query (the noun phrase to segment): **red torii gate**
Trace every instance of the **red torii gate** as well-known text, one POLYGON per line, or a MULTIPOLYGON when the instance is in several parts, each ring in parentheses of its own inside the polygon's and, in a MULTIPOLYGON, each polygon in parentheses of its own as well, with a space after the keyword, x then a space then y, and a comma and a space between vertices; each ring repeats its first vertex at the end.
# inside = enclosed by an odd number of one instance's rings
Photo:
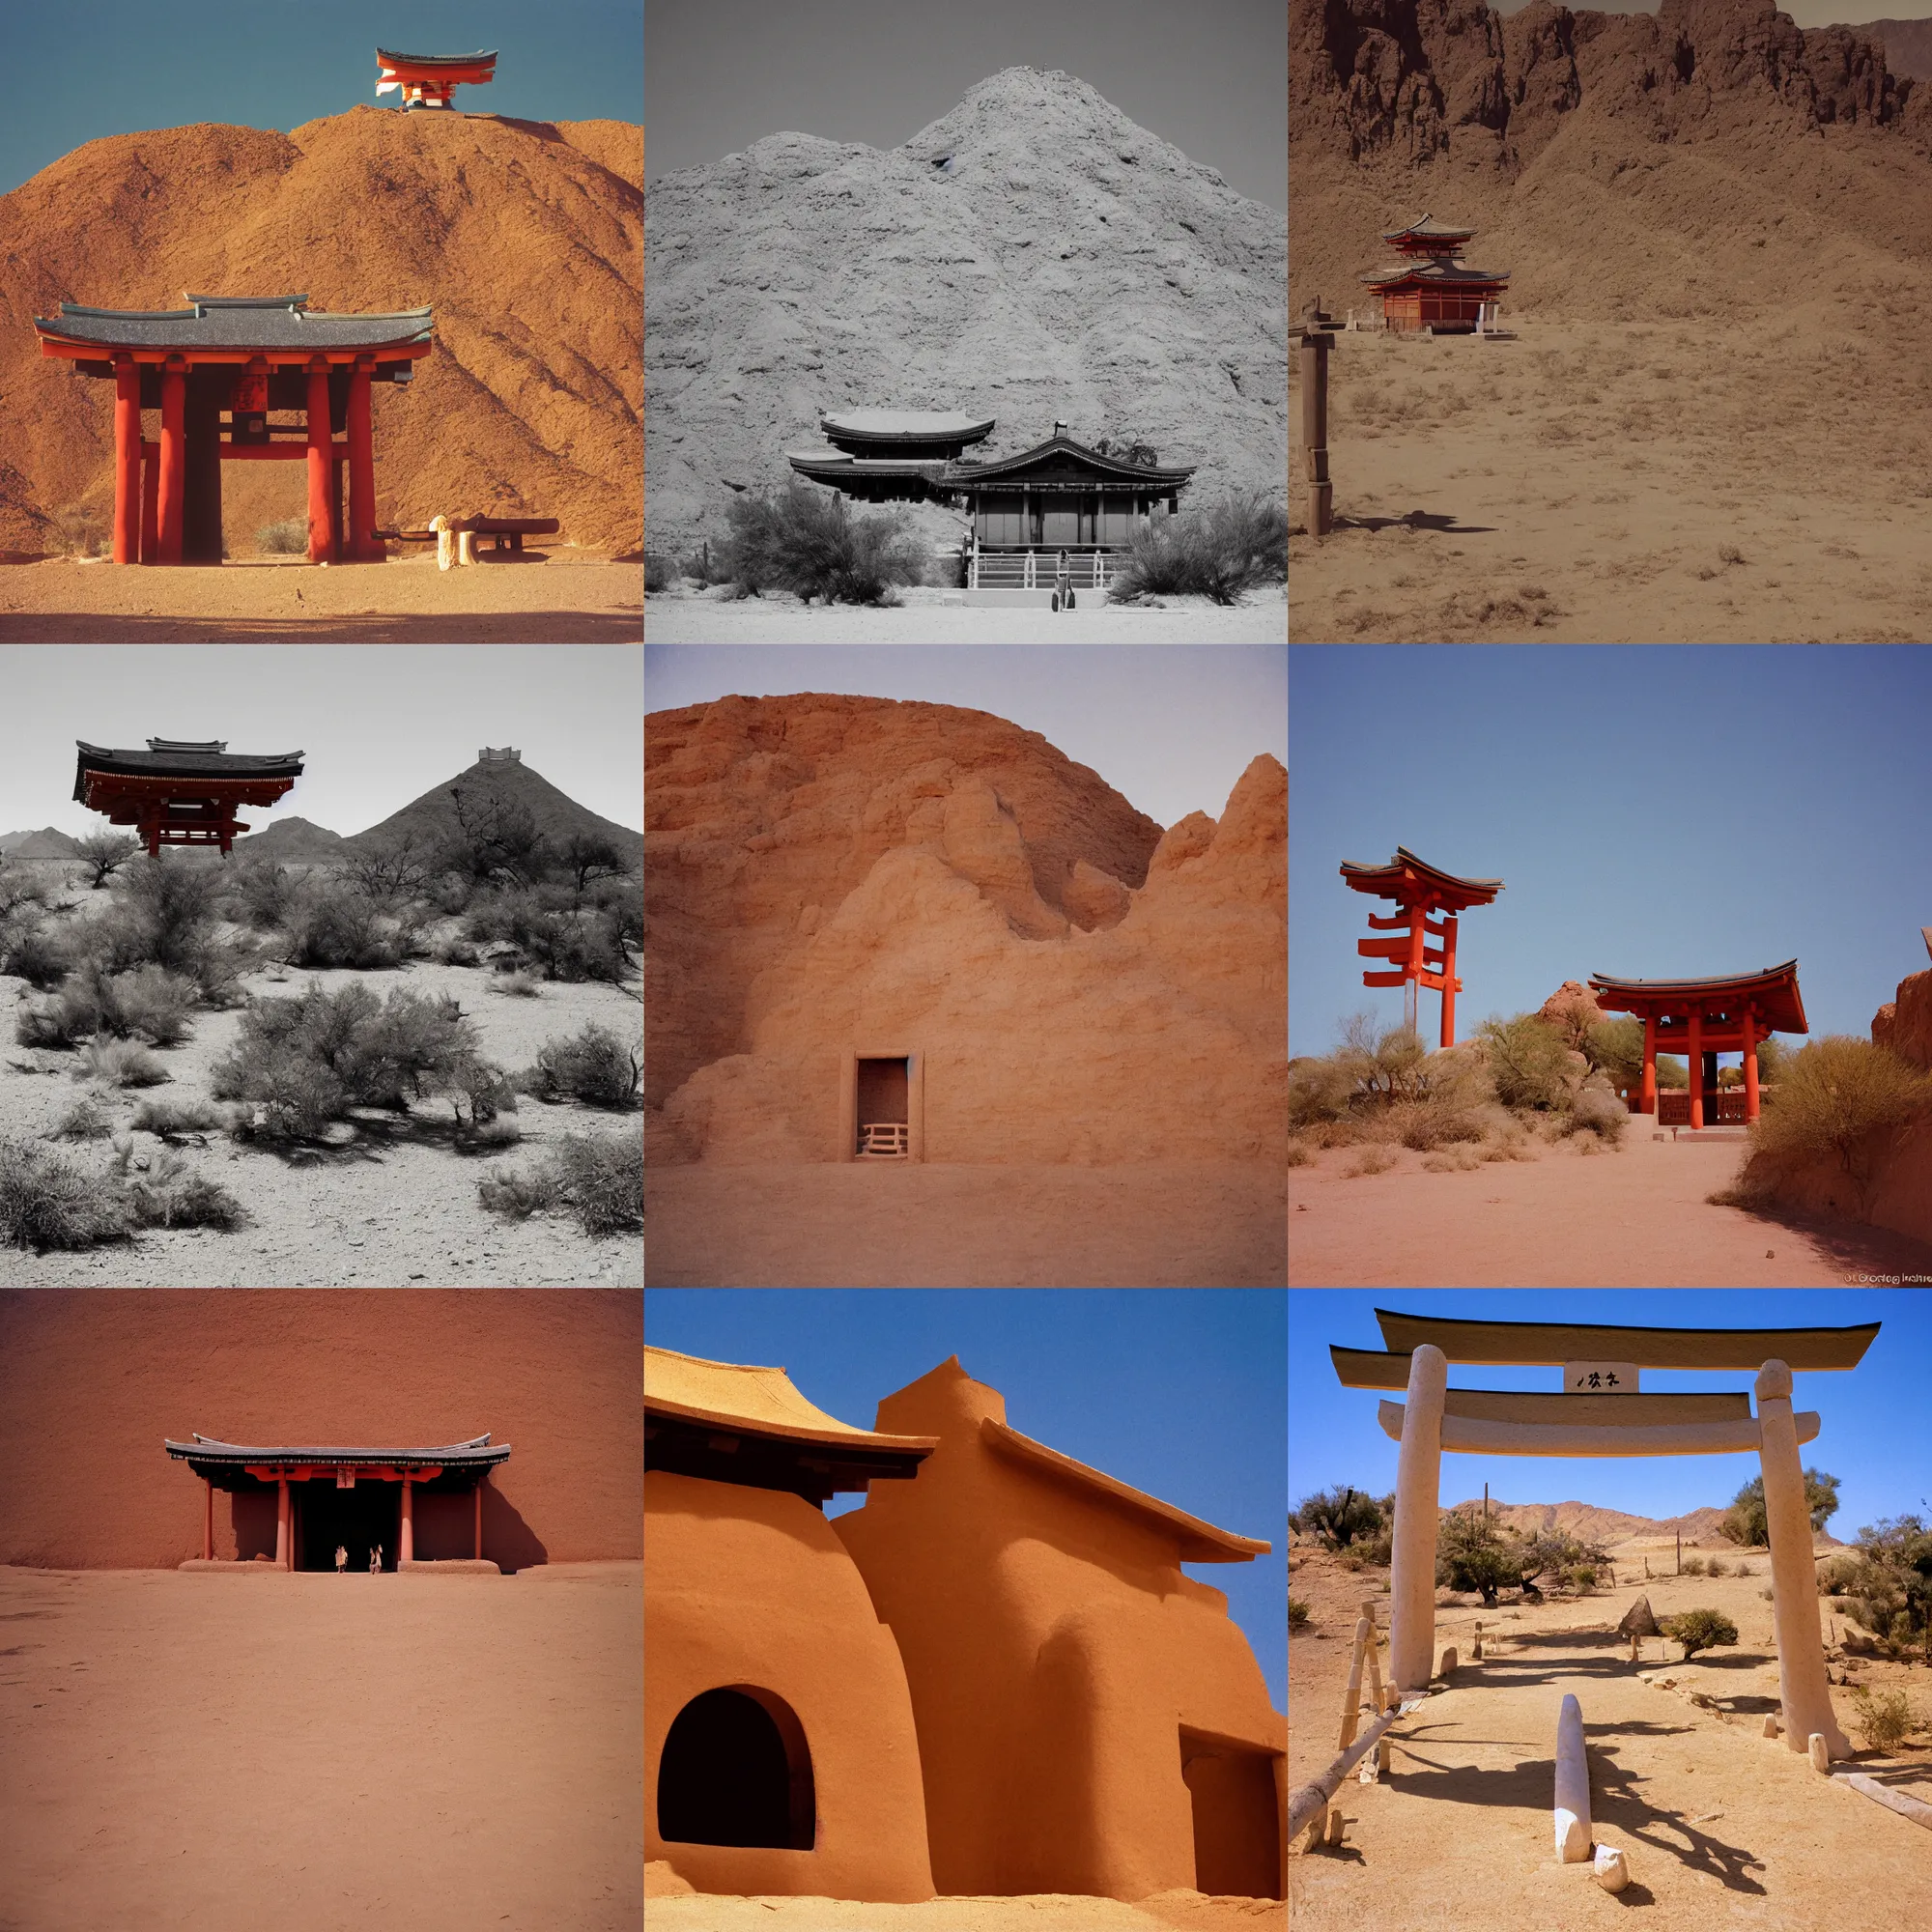
POLYGON ((1638 1014, 1645 1022, 1640 1113, 1657 1114, 1656 1058, 1659 1050, 1685 1052, 1690 1075, 1690 1126, 1703 1128, 1707 1102, 1717 1112, 1717 1057, 1720 1052, 1739 1051, 1743 1056, 1746 1122, 1759 1118, 1758 1043, 1772 1033, 1808 1034, 1794 960, 1752 974, 1677 980, 1628 980, 1593 974, 1589 986, 1602 1009, 1638 1014))
POLYGON ((1358 941, 1358 954, 1402 962, 1395 972, 1364 972, 1365 987, 1406 985, 1406 1020, 1411 1028, 1417 1027, 1417 987, 1437 990, 1441 996, 1440 1046, 1453 1046, 1455 996, 1463 987, 1456 976, 1458 913, 1472 906, 1490 904, 1505 885, 1500 879, 1465 879, 1435 869, 1400 845, 1393 859, 1380 867, 1343 862, 1339 872, 1351 889, 1396 901, 1403 909, 1393 917, 1367 916, 1370 928, 1399 932, 1401 938, 1358 941), (1441 942, 1439 952, 1425 950, 1429 938, 1441 942), (1431 912, 1441 915, 1438 924, 1429 922, 1431 912))

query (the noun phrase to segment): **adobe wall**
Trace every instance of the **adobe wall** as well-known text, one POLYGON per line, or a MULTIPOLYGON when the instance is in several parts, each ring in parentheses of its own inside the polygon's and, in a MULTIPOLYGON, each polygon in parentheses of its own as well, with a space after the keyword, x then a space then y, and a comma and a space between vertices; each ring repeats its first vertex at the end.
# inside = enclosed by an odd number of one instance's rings
POLYGON ((989 794, 955 791, 909 820, 904 841, 880 854, 843 898, 811 909, 803 941, 757 975, 745 1000, 743 1050, 701 1066, 665 1102, 652 1158, 811 1162, 841 1158, 840 1092, 846 1053, 907 1049, 923 1056, 926 1161, 1109 1163, 1286 1157, 1286 772, 1263 755, 1242 775, 1219 822, 1193 813, 1162 836, 1138 885, 1084 867, 1049 902, 1037 889, 1023 836, 989 794))
POLYGON ((645 1472, 645 1679, 646 1861, 665 1861, 697 1890, 748 1895, 804 1895, 873 1901, 917 1901, 934 1896, 927 1855, 918 1743, 903 1664, 848 1554, 818 1509, 795 1495, 653 1470, 645 1472), (779 1694, 797 1715, 810 1748, 817 1808, 816 1841, 811 1851, 666 1842, 658 1826, 659 1775, 667 1735, 682 1708, 704 1690, 742 1684, 779 1694))
MULTIPOLYGON (((65 1568, 166 1568, 202 1553, 204 1486, 187 1465, 166 1457, 161 1440, 202 1435, 245 1442, 433 1446, 488 1432, 514 1451, 485 1491, 484 1554, 508 1569, 548 1561, 637 1560, 641 1537, 640 1295, 631 1291, 0 1291, 0 1563, 65 1568)), ((234 1497, 215 1492, 216 1556, 273 1549, 273 1498, 234 1497)), ((470 1496, 416 1498, 420 1555, 469 1555, 470 1496)))
POLYGON ((998 1457, 978 1436, 981 1417, 1005 1421, 1004 1399, 951 1362, 878 1404, 878 1429, 942 1438, 913 1483, 876 1483, 863 1508, 832 1520, 900 1647, 918 1721, 933 1877, 942 1894, 1089 1893, 1131 1900, 1197 1883, 1191 1778, 1202 1786, 1208 1845, 1226 1889, 1279 1895, 1281 1840, 1269 1818, 1278 1782, 1267 1755, 1286 1750, 1286 1719, 1273 1710, 1247 1638, 1227 1617, 1224 1595, 1182 1575, 1170 1537, 998 1457), (1234 1803, 1262 1807, 1241 1849, 1212 1844, 1212 1820, 1234 1803), (1188 1748, 1212 1760, 1183 1769, 1188 1748), (1214 1745, 1251 1747, 1213 1758, 1214 1745))

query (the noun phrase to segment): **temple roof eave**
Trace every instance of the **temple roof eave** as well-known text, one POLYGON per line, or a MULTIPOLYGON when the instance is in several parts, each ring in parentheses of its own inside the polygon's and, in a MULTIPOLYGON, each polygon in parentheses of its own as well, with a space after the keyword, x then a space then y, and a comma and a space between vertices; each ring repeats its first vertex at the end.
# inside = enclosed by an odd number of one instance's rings
POLYGON ((950 487, 963 487, 990 482, 1024 481, 1015 473, 1057 453, 1070 456, 1104 479, 1113 479, 1157 491, 1174 489, 1189 480, 1199 466, 1141 466, 1101 453, 1062 436, 1008 458, 969 465, 948 464, 943 479, 950 487))
POLYGON ((1405 1354, 1425 1344, 1435 1346, 1453 1362, 1521 1366, 1559 1366, 1571 1360, 1601 1359, 1662 1369, 1756 1371, 1768 1359, 1781 1359, 1795 1371, 1855 1369, 1880 1329, 1880 1322, 1797 1328, 1675 1328, 1627 1324, 1492 1321, 1407 1314, 1377 1308, 1375 1313, 1388 1351, 1405 1354))
POLYGON ((1406 848, 1399 845, 1392 860, 1375 866, 1346 861, 1340 863, 1340 874, 1351 888, 1376 896, 1399 897, 1398 888, 1419 881, 1460 898, 1465 906, 1491 903, 1495 894, 1507 888, 1499 878, 1465 878, 1450 874, 1424 862, 1406 848))
POLYGON ((336 1445, 238 1445, 197 1436, 187 1444, 164 1438, 164 1450, 172 1460, 239 1468, 249 1464, 344 1466, 439 1466, 484 1467, 500 1463, 510 1459, 511 1444, 490 1445, 488 1434, 462 1443, 412 1448, 336 1445))
POLYGON ((1777 1033, 1808 1034, 1795 960, 1748 974, 1660 980, 1625 980, 1593 973, 1588 987, 1605 1009, 1632 1012, 1656 1011, 1675 1006, 1689 1008, 1740 996, 1759 995, 1763 1021, 1777 1033))
POLYGON ((383 313, 309 312, 304 295, 283 298, 191 298, 189 307, 160 311, 124 311, 62 302, 58 317, 34 316, 33 323, 45 353, 104 349, 279 354, 427 350, 433 335, 432 307, 383 313))

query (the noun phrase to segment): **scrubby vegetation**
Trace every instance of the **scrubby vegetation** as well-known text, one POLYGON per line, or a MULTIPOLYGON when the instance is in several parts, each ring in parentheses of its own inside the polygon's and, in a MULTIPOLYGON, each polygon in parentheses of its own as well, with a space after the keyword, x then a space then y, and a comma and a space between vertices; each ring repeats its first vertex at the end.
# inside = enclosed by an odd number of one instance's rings
POLYGON ((0 1243, 36 1251, 76 1251, 125 1240, 139 1229, 205 1226, 229 1231, 242 1224, 242 1208, 226 1189, 191 1170, 182 1156, 164 1151, 145 1172, 129 1173, 127 1148, 104 1171, 85 1171, 60 1151, 0 1141, 0 1243))
POLYGON ((166 1083, 171 1077, 161 1061, 143 1044, 131 1039, 97 1038, 82 1049, 80 1064, 74 1069, 74 1078, 96 1080, 117 1088, 150 1087, 166 1083))
POLYGON ((191 1016, 201 1002, 200 988, 192 979, 153 964, 112 974, 96 960, 64 976, 52 1000, 25 1006, 15 1023, 15 1037, 22 1045, 66 1050, 97 1036, 140 1039, 162 1048, 178 1045, 189 1037, 191 1016))
POLYGON ((1731 1620, 1716 1609, 1694 1608, 1660 1621, 1660 1632, 1683 1645, 1687 1661, 1701 1649, 1736 1645, 1739 1633, 1731 1620))
POLYGON ((1798 1159, 1824 1158, 1835 1164, 1856 1190, 1862 1205, 1868 1205, 1870 1190, 1897 1131, 1932 1113, 1932 1077, 1886 1047, 1850 1036, 1830 1036, 1808 1042, 1782 1065, 1775 1090, 1765 1095, 1759 1120, 1751 1128, 1752 1154, 1798 1159))
POLYGON ((1835 1606, 1866 1634, 1870 1647, 1893 1658, 1920 1653, 1932 1663, 1932 1531, 1918 1516, 1910 1514, 1861 1527, 1853 1552, 1832 1559, 1820 1576, 1820 1590, 1825 1590, 1829 1572, 1835 1606))
POLYGON ((89 869, 90 889, 99 890, 109 877, 142 849, 139 843, 133 837, 102 830, 95 832, 77 841, 77 857, 89 869))
POLYGON ((1598 1567, 1608 1561, 1605 1549, 1561 1531, 1547 1531, 1531 1538, 1471 1511, 1457 1509, 1443 1518, 1438 1530, 1436 1583, 1445 1588, 1479 1591, 1486 1606, 1495 1606, 1500 1589, 1516 1588, 1527 1598, 1536 1596, 1536 1578, 1550 1575, 1584 1594, 1596 1586, 1598 1567))
POLYGON ((1392 1530, 1395 1501, 1394 1492, 1378 1497, 1362 1491, 1338 1486, 1304 1497, 1288 1519, 1293 1529, 1315 1538, 1322 1548, 1336 1552, 1358 1543, 1369 1546, 1384 1541, 1392 1530))
POLYGON ((1291 1597, 1289 1601, 1289 1617, 1291 1632, 1306 1628, 1310 1619, 1310 1606, 1306 1601, 1291 1597))
POLYGON ((538 1166, 523 1175, 497 1172, 479 1180, 479 1196, 485 1208, 521 1220, 535 1212, 566 1208, 592 1238, 642 1228, 642 1139, 617 1134, 565 1136, 538 1166))
MULTIPOLYGON (((1744 1485, 1732 1500, 1719 1526, 1722 1534, 1731 1542, 1747 1548, 1768 1548, 1768 1529, 1762 1475, 1744 1485)), ((1836 1512, 1839 1478, 1808 1467, 1803 1471, 1807 1508, 1813 1532, 1821 1531, 1831 1517, 1836 1512)))
POLYGON ((308 530, 306 518, 291 517, 262 526, 255 532, 255 545, 258 553, 266 554, 295 554, 307 552, 308 530))
POLYGON ((1219 605, 1234 605, 1247 588, 1287 580, 1288 516, 1286 502, 1262 491, 1226 497, 1177 516, 1154 520, 1136 528, 1129 551, 1108 590, 1112 600, 1124 601, 1151 594, 1204 594, 1219 605))
POLYGON ((587 1022, 577 1036, 546 1041, 528 1077, 527 1091, 542 1100, 575 1098, 591 1107, 625 1110, 637 1104, 642 1066, 641 1054, 606 1028, 587 1022))
POLYGON ((138 1103, 129 1124, 132 1130, 150 1132, 164 1138, 214 1130, 222 1126, 222 1116, 215 1108, 201 1100, 156 1097, 138 1103))
POLYGON ((1904 1692, 1899 1690, 1877 1690, 1861 1686, 1853 1691, 1854 1724, 1864 1738, 1867 1748, 1882 1751, 1892 1751, 1918 1725, 1918 1716, 1904 1692))
POLYGON ((787 590, 802 598, 865 605, 896 605, 895 586, 924 582, 924 549, 901 520, 888 516, 851 515, 843 497, 793 480, 781 495, 750 493, 736 497, 729 506, 730 535, 720 548, 718 565, 741 595, 757 595, 768 589, 787 590))

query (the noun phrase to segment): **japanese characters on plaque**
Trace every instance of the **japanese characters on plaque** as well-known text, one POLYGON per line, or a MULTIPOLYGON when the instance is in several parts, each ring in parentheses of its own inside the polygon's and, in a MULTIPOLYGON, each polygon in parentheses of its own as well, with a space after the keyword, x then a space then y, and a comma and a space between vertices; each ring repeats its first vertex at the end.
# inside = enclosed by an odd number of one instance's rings
POLYGON ((1566 1393, 1598 1394, 1637 1393, 1639 1372, 1636 1365, 1621 1362, 1590 1361, 1574 1361, 1563 1364, 1563 1386, 1566 1393))

